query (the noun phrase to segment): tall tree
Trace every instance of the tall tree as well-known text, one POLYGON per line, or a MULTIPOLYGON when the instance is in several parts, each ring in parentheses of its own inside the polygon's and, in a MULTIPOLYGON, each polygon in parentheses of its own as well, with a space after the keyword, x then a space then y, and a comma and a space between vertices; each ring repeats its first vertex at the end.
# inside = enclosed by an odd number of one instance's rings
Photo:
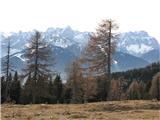
POLYGON ((24 55, 27 61, 27 65, 25 71, 25 76, 31 75, 31 79, 33 82, 33 86, 32 86, 34 90, 32 92, 32 103, 35 103, 36 99, 36 92, 38 79, 42 77, 42 78, 46 78, 42 81, 45 82, 45 80, 49 80, 47 79, 51 74, 51 69, 53 69, 54 58, 51 59, 52 50, 50 45, 42 39, 41 34, 40 32, 36 31, 34 36, 32 38, 30 42, 28 47, 26 48, 25 55, 24 55))
POLYGON ((9 81, 10 77, 9 79, 11 71, 10 55, 11 46, 10 42, 10 38, 8 37, 7 41, 8 39, 7 53, 6 57, 5 55, 5 60, 1 62, 3 62, 3 68, 2 66, 3 69, 2 70, 5 74, 6 80, 5 93, 4 97, 6 101, 9 101, 10 99, 10 94, 9 89, 11 88, 9 88, 11 83, 10 79, 9 81))
POLYGON ((111 72, 112 54, 114 53, 116 44, 116 41, 118 37, 118 34, 114 33, 116 32, 114 31, 118 29, 118 25, 112 20, 103 20, 102 23, 101 22, 96 30, 96 32, 91 35, 90 40, 87 47, 86 48, 83 53, 82 56, 81 60, 84 65, 85 74, 91 71, 92 71, 94 76, 97 75, 106 75, 108 80, 106 86, 107 91, 109 91, 109 85, 107 89, 107 84, 110 84, 111 78, 111 72))

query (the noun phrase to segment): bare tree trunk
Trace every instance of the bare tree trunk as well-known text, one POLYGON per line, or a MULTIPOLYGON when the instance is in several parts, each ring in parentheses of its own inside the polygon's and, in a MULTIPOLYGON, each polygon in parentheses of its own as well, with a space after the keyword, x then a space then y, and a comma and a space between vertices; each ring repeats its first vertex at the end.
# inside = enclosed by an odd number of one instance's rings
POLYGON ((37 79, 38 65, 38 49, 39 45, 38 47, 39 43, 38 44, 39 37, 39 33, 36 33, 36 44, 35 48, 36 46, 35 53, 35 64, 34 77, 34 84, 33 97, 32 99, 33 105, 36 101, 36 92, 35 94, 36 90, 36 85, 37 81, 38 77, 37 79))
MULTIPOLYGON (((108 43, 108 83, 107 81, 108 86, 107 90, 109 94, 111 80, 111 30, 112 24, 111 26, 111 22, 109 19, 109 30, 108 43)), ((108 95, 107 94, 107 96, 108 96, 108 95)))
POLYGON ((110 82, 111 78, 111 21, 109 21, 109 36, 108 40, 109 38, 108 43, 108 78, 110 82))
POLYGON ((6 83, 5 96, 6 101, 9 101, 10 100, 9 87, 9 76, 10 62, 10 39, 8 39, 8 44, 7 51, 8 49, 7 54, 6 68, 6 83))

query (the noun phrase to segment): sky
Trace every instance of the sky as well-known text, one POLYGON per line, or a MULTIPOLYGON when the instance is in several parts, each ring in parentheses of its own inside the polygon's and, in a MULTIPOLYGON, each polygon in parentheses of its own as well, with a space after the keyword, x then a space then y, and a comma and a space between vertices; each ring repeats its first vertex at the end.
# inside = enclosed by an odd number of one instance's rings
POLYGON ((111 19, 115 20, 118 24, 120 28, 119 29, 120 32, 145 30, 152 36, 156 38, 160 42, 160 18, 159 13, 160 9, 159 5, 160 1, 158 0, 0 0, 0 32, 10 32, 27 31, 31 31, 35 29, 43 31, 50 27, 62 27, 71 26, 73 29, 81 31, 94 31, 99 23, 104 19, 111 19))

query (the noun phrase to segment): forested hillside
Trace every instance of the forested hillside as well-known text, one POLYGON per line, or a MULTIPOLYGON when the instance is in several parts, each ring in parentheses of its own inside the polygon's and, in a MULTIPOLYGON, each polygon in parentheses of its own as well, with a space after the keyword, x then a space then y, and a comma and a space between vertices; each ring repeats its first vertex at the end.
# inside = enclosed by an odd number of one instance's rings
POLYGON ((118 77, 123 77, 125 79, 132 80, 130 81, 135 80, 137 80, 145 82, 147 82, 151 80, 152 80, 153 76, 157 73, 159 72, 160 68, 160 63, 158 62, 154 63, 151 63, 153 64, 147 66, 143 68, 129 70, 124 72, 118 72, 112 73, 112 77, 115 79, 120 78, 118 77))

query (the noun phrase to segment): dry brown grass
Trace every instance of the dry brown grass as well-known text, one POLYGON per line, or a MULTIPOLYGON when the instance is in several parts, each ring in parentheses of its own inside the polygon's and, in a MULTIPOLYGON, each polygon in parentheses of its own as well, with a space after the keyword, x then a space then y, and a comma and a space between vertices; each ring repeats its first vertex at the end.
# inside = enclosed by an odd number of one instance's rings
POLYGON ((1 120, 160 120, 160 102, 152 101, 113 101, 111 102, 101 102, 97 103, 79 104, 73 104, 65 105, 67 104, 49 105, 44 104, 34 105, 19 105, 3 104, 1 107, 1 120))

